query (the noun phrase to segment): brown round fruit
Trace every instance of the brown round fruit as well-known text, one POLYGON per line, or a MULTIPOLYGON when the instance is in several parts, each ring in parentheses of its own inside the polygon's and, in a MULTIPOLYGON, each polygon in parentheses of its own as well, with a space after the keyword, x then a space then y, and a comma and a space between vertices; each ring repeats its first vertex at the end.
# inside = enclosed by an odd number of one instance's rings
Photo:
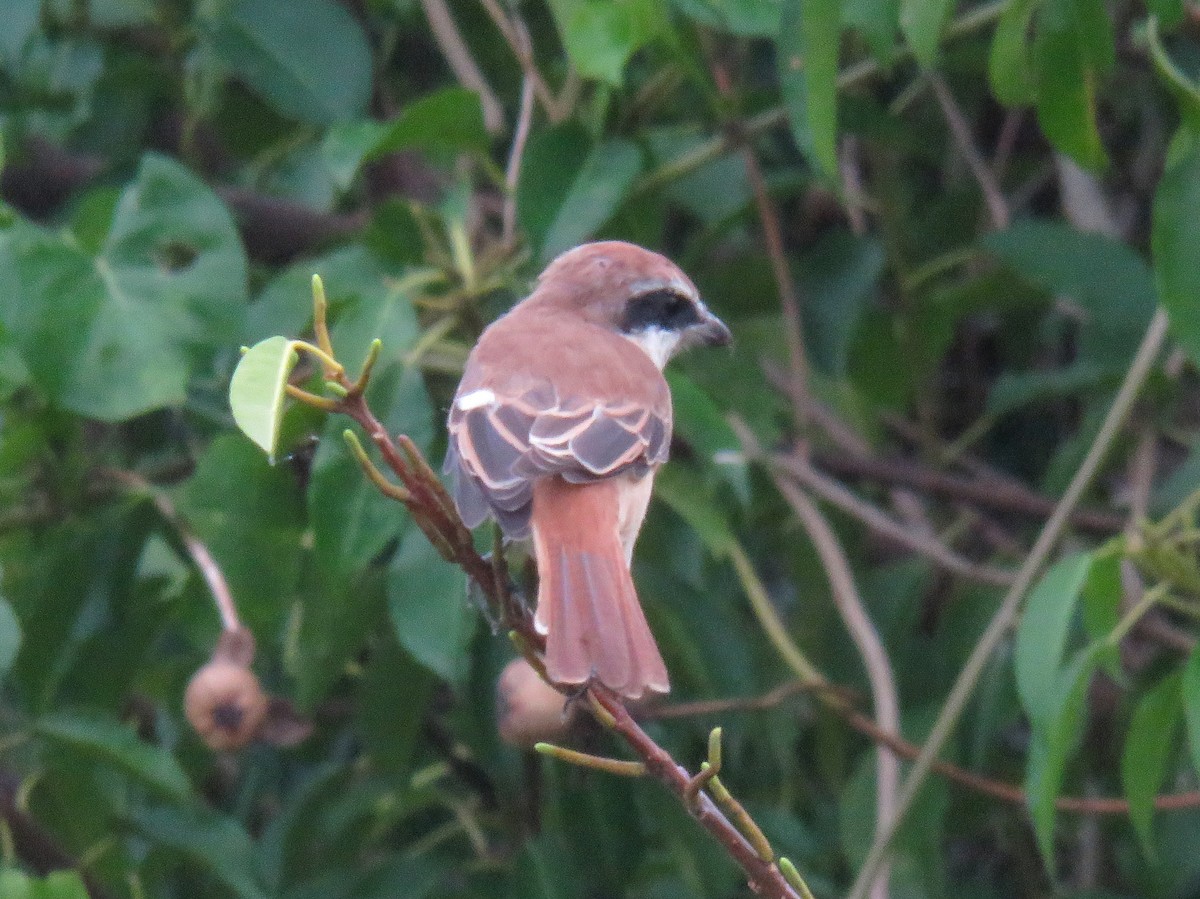
POLYGON ((268 709, 269 701, 255 676, 248 668, 218 659, 209 662, 197 671, 189 683, 185 695, 185 711, 188 720, 206 744, 214 750, 236 749, 245 746, 257 736, 268 709))
POLYGON ((524 659, 518 658, 508 664, 501 674, 497 684, 497 721, 500 738, 510 745, 521 748, 529 748, 539 741, 554 742, 561 740, 570 728, 574 710, 567 708, 567 698, 545 682, 524 659))

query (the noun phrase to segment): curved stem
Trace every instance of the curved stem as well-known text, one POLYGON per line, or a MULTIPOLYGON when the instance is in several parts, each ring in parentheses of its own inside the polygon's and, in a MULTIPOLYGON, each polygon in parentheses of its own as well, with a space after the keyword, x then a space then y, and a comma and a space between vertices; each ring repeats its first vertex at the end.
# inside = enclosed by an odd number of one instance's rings
POLYGON ((1125 420, 1163 345, 1167 328, 1167 315, 1160 309, 1155 314, 1113 403, 1087 454, 1026 559, 951 690, 925 745, 900 789, 896 816, 887 828, 877 834, 847 899, 866 899, 870 885, 885 862, 888 850, 901 822, 930 773, 934 762, 952 733, 989 659, 1016 621, 1026 594, 1047 561, 1074 508, 1093 479, 1114 438, 1125 420))
MULTIPOLYGON (((867 674, 873 700, 875 720, 883 730, 900 734, 900 714, 898 694, 889 658, 878 632, 870 619, 857 589, 849 563, 833 530, 811 499, 793 485, 780 481, 777 485, 797 515, 816 548, 828 579, 836 608, 857 648, 867 674)), ((876 835, 887 829, 896 816, 900 771, 897 757, 881 745, 877 748, 876 771, 876 835)), ((874 880, 873 895, 887 899, 888 868, 884 865, 874 880)))

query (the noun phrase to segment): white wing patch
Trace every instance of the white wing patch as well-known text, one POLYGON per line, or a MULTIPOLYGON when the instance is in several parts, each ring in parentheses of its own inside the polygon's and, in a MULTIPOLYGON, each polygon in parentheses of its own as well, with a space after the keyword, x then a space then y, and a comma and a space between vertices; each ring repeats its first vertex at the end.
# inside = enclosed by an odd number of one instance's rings
POLYGON ((473 391, 459 398, 456 404, 461 411, 470 411, 496 403, 496 398, 495 393, 491 390, 486 388, 482 388, 473 391))

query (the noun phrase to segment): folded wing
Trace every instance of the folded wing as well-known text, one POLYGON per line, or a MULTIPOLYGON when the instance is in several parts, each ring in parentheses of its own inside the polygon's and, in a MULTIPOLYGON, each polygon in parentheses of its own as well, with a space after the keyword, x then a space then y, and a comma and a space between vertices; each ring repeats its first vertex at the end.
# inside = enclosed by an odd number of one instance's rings
POLYGON ((634 403, 561 401, 548 386, 513 396, 491 395, 482 403, 455 401, 449 417, 450 444, 444 468, 453 476, 455 501, 468 526, 474 527, 490 516, 495 517, 510 540, 528 536, 533 480, 555 474, 572 483, 586 483, 626 473, 642 474, 666 460, 669 447, 670 410, 653 410, 634 403))

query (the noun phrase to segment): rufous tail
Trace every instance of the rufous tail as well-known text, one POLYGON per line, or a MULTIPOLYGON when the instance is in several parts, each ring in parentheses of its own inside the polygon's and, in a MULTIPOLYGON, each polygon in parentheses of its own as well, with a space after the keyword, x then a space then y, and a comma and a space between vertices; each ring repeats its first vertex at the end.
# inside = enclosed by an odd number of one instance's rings
POLYGON ((535 483, 533 497, 534 544, 539 576, 537 625, 547 636, 545 663, 549 679, 558 684, 583 684, 593 679, 629 699, 639 699, 646 691, 669 692, 669 681, 665 666, 638 599, 625 558, 618 527, 620 485, 614 480, 572 485, 559 478, 547 478, 535 483))

